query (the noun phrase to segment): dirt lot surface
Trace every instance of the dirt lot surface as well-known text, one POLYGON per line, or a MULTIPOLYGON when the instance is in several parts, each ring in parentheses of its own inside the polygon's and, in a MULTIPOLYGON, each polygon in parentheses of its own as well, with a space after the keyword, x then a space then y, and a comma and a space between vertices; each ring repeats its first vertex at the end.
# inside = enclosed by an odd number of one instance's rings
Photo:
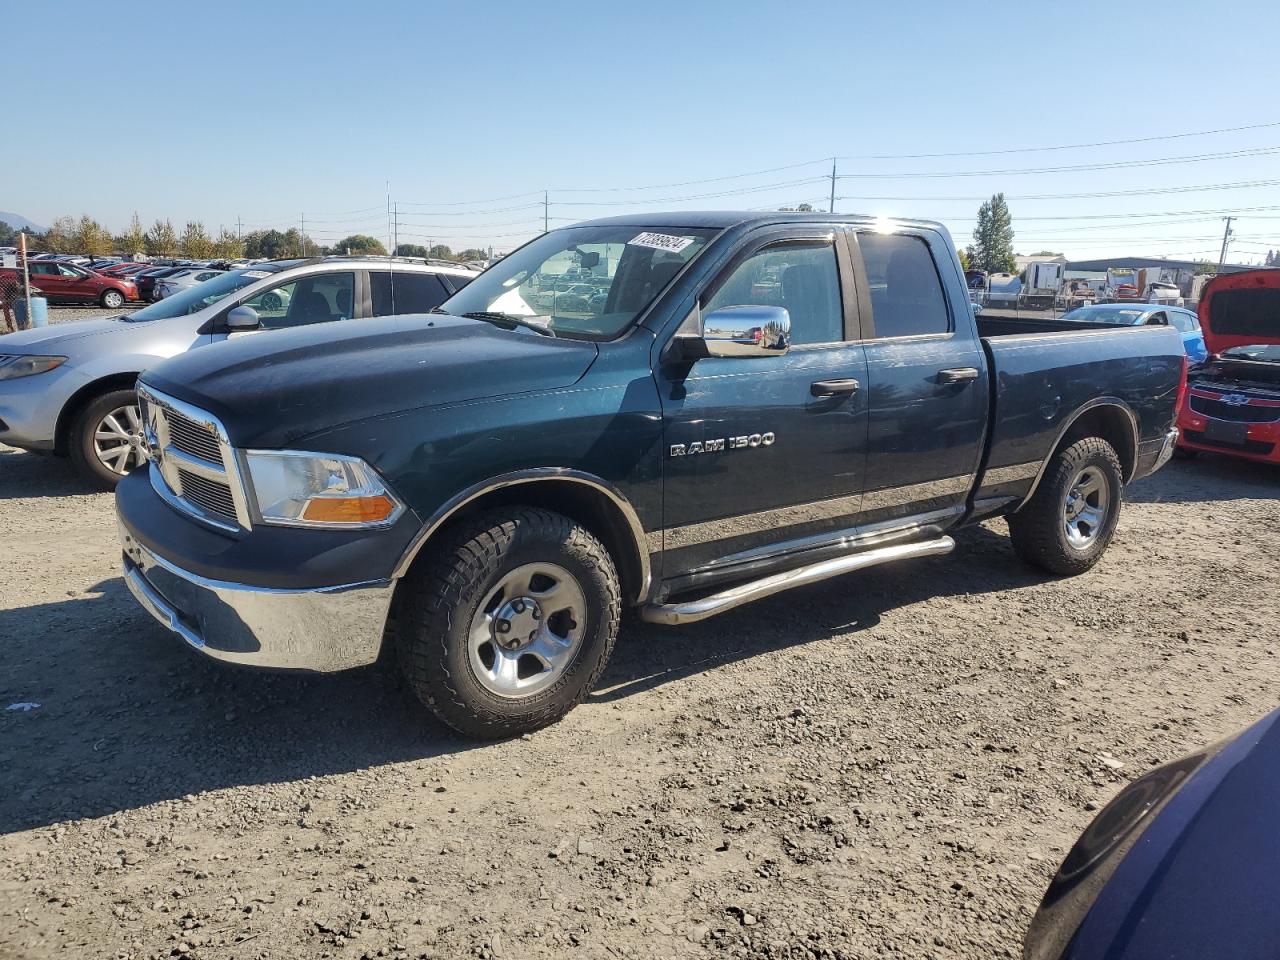
POLYGON ((475 746, 444 733, 397 686, 374 673, 310 678, 232 673, 194 657, 137 609, 121 584, 110 497, 84 490, 63 464, 0 448, 0 523, 7 532, 0 592, 0 704, 39 703, 31 711, 0 710, 0 957, 550 957, 981 958, 1018 956, 1025 927, 1057 862, 1096 809, 1136 775, 1259 718, 1280 700, 1276 598, 1280 590, 1280 472, 1214 457, 1173 465, 1132 488, 1116 541, 1098 569, 1073 580, 1050 580, 1018 565, 999 522, 963 533, 955 555, 878 569, 777 597, 682 630, 628 623, 599 690, 557 727, 509 743, 475 746))

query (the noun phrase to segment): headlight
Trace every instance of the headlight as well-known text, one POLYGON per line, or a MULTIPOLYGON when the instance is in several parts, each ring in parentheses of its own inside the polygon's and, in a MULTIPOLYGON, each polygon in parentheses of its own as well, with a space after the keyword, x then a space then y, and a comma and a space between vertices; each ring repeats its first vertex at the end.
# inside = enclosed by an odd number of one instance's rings
POLYGON ((68 358, 60 356, 4 355, 0 355, 0 380, 10 380, 50 371, 64 363, 68 358))
POLYGON ((394 522, 404 510, 403 505, 372 468, 359 459, 340 455, 282 451, 247 451, 245 455, 258 514, 265 523, 292 526, 347 528, 384 526, 394 522))

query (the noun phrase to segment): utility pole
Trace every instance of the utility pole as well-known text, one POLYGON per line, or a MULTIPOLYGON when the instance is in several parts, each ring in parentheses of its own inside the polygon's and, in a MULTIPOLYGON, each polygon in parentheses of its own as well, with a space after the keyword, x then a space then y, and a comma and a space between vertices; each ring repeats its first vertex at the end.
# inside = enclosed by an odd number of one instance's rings
POLYGON ((1229 240, 1232 235, 1231 224, 1235 217, 1229 216, 1225 218, 1225 226, 1218 268, 1218 272, 1220 273, 1225 262, 1229 240))
POLYGON ((242 239, 242 221, 240 216, 238 214, 237 219, 237 240, 242 239))
POLYGON ((393 205, 393 247, 391 248, 390 255, 394 256, 399 245, 398 242, 398 202, 393 205))
POLYGON ((305 214, 303 213, 300 221, 301 225, 300 234, 300 246, 301 256, 306 257, 305 222, 305 214))
POLYGON ((833 157, 832 162, 831 183, 830 192, 829 213, 834 213, 834 206, 837 176, 836 169, 836 158, 833 157))
POLYGON ((549 191, 544 191, 544 233, 549 232, 549 191))

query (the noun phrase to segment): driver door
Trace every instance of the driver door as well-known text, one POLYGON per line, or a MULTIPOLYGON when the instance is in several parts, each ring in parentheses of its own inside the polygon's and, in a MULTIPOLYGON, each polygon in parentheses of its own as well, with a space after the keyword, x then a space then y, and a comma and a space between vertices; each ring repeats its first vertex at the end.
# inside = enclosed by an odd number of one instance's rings
MULTIPOLYGON (((664 418, 663 579, 676 591, 728 575, 757 560, 818 545, 851 530, 860 508, 867 444, 866 373, 865 351, 858 339, 856 300, 844 233, 833 226, 817 225, 768 231, 748 245, 698 297, 704 318, 719 307, 744 305, 785 307, 791 318, 791 347, 778 356, 718 356, 660 368, 658 382, 664 418)), ((742 336, 758 340, 757 330, 746 330, 742 336)))

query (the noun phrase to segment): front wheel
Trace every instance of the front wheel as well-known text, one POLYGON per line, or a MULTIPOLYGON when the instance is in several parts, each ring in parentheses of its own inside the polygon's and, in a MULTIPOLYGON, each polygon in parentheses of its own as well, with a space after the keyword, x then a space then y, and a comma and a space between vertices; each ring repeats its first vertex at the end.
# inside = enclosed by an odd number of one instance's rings
POLYGON ((119 290, 110 289, 103 292, 100 297, 100 303, 102 307, 109 309, 117 309, 124 305, 124 296, 119 290))
POLYGON ((485 740, 514 736, 555 723, 585 698, 603 670, 616 639, 620 613, 620 588, 613 560, 598 539, 570 518, 544 509, 516 506, 482 514, 462 524, 439 546, 441 550, 407 577, 398 615, 400 665, 417 696, 446 724, 466 736, 485 740))
POLYGON ((1123 479, 1118 458, 1110 444, 1098 437, 1086 437, 1058 452, 1054 457, 1033 497, 1019 512, 1010 516, 1008 520, 1014 550, 1025 562, 1060 575, 1075 575, 1089 570, 1100 558, 1113 536, 1121 511, 1123 479))
POLYGON ((145 462, 146 458, 141 416, 135 391, 131 389, 110 391, 94 399, 82 409, 73 422, 68 445, 72 461, 81 474, 103 488, 113 488, 124 475, 145 462))

